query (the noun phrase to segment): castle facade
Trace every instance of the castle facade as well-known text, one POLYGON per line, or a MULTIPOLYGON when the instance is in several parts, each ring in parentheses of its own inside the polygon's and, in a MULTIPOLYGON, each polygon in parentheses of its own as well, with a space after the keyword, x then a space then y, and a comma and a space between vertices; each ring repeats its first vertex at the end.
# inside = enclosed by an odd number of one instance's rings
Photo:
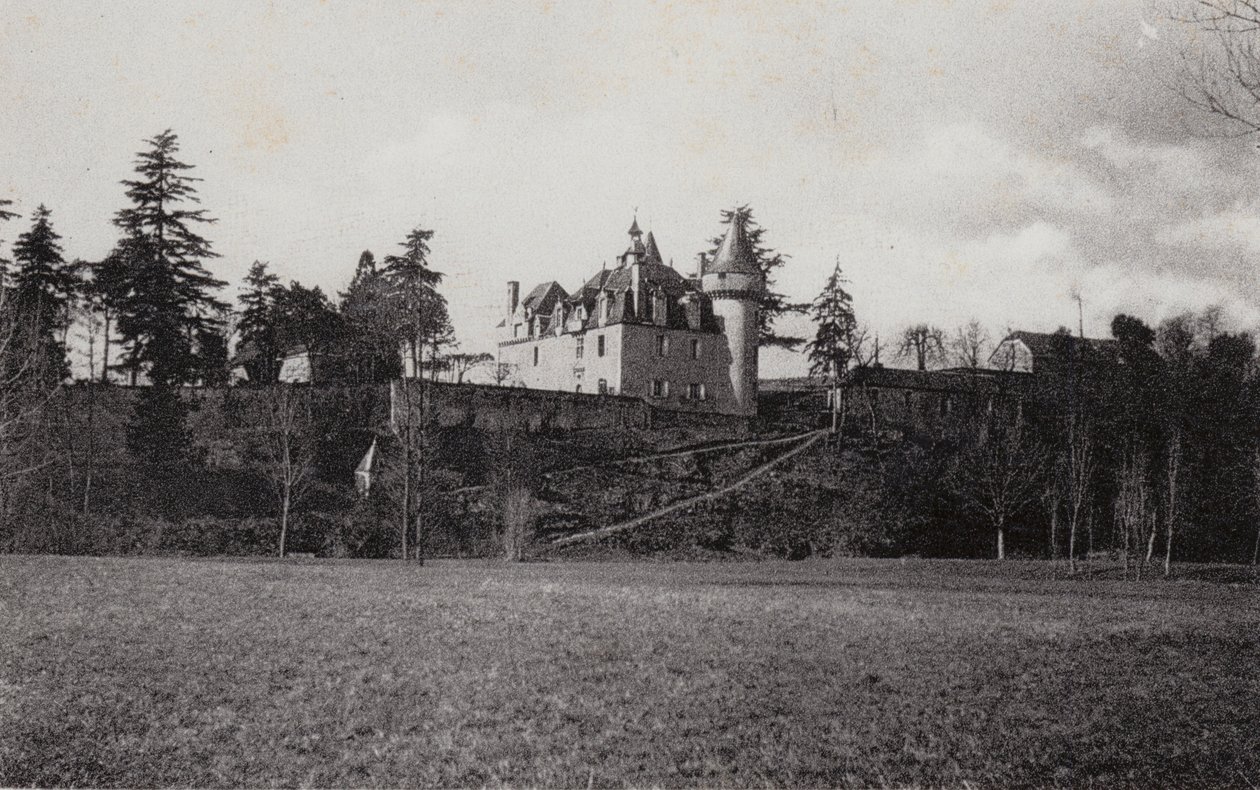
POLYGON ((663 408, 752 416, 756 414, 758 365, 758 308, 766 284, 742 220, 734 217, 712 262, 701 256, 698 272, 688 278, 664 262, 651 231, 645 237, 635 220, 629 231, 630 244, 613 269, 603 268, 570 294, 555 281, 542 282, 520 299, 519 281, 509 281, 505 317, 499 324, 498 371, 504 385, 571 392, 639 397, 663 408))

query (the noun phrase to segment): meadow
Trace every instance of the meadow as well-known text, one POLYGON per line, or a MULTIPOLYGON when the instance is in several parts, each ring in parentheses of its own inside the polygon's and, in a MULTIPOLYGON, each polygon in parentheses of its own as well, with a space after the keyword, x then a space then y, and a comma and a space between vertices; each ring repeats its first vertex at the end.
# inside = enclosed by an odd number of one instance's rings
POLYGON ((438 560, 421 566, 385 561, 239 561, 5 556, 0 565, 0 786, 430 786, 434 785, 661 786, 1028 786, 1260 786, 1260 587, 1248 568, 1184 568, 1175 580, 1066 579, 1045 563, 891 560, 720 563, 566 562, 516 564, 438 560))

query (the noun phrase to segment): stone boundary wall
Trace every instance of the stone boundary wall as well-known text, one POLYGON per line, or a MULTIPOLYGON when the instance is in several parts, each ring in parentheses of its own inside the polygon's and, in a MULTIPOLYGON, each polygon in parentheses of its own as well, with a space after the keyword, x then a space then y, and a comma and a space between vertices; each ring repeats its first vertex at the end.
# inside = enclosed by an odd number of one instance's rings
MULTIPOLYGON (((628 396, 562 392, 514 387, 406 381, 405 385, 412 388, 413 405, 419 403, 418 391, 424 389, 429 417, 440 427, 466 426, 490 430, 519 430, 533 433, 615 429, 640 430, 683 428, 718 432, 725 435, 742 435, 748 431, 748 419, 715 413, 687 412, 656 408, 642 399, 628 396)), ((399 408, 404 382, 394 382, 391 386, 393 408, 399 408)))

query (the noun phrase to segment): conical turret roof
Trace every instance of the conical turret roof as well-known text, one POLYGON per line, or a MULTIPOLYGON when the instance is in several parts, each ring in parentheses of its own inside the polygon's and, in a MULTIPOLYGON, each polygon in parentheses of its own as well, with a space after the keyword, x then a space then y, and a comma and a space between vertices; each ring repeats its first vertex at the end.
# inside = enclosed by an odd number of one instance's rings
POLYGON ((705 273, 726 273, 761 274, 755 254, 745 228, 745 219, 737 213, 731 220, 728 230, 713 260, 704 266, 705 273))
POLYGON ((642 232, 639 227, 637 223, 637 215, 636 215, 628 232, 630 236, 634 237, 642 235, 642 232))

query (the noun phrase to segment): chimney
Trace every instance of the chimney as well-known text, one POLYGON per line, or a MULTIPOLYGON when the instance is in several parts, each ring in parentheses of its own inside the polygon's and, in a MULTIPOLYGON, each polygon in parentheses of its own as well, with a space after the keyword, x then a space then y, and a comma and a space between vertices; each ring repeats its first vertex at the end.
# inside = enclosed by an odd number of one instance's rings
POLYGON ((515 311, 518 305, 519 299, 519 281, 508 281, 508 307, 507 311, 508 315, 512 315, 515 311))

